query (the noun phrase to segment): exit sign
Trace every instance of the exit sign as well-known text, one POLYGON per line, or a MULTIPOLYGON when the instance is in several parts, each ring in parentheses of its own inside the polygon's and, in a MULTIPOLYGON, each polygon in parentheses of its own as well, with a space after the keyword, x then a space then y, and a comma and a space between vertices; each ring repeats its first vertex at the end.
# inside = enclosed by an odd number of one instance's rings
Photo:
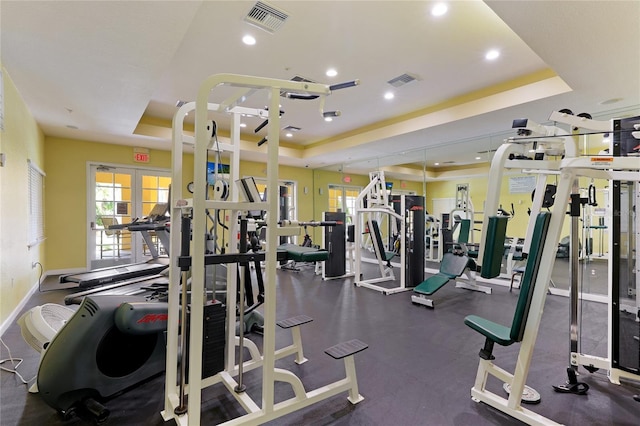
POLYGON ((149 150, 144 148, 134 148, 134 162, 143 163, 147 163, 150 161, 150 157, 149 150))

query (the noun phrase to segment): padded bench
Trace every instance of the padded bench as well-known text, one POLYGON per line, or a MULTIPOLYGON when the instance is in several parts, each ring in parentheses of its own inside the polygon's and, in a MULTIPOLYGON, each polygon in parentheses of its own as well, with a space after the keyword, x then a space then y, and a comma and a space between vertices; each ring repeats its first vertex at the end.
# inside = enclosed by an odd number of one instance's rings
POLYGON ((282 265, 280 269, 295 271, 297 272, 301 270, 297 265, 298 262, 315 263, 316 274, 319 274, 319 264, 315 262, 320 262, 328 260, 329 256, 329 252, 327 250, 297 245, 289 243, 283 244, 277 247, 278 252, 282 252, 286 253, 286 257, 287 263, 282 265))
POLYGON ((309 262, 324 261, 328 260, 329 254, 327 250, 301 246, 289 243, 279 245, 277 250, 285 251, 287 254, 287 259, 297 262, 309 262))
POLYGON ((425 297, 433 294, 451 280, 461 276, 467 268, 475 271, 476 265, 474 260, 467 256, 450 253, 444 253, 440 268, 438 273, 428 278, 413 289, 413 292, 418 295, 412 296, 412 303, 421 304, 429 307, 433 307, 433 301, 425 297))

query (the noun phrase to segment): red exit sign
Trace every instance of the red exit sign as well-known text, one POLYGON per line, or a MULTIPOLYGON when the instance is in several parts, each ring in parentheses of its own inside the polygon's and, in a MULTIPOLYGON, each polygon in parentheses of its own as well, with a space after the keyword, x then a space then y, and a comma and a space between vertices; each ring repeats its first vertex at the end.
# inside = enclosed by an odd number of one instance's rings
POLYGON ((134 148, 134 162, 144 163, 148 163, 150 160, 150 156, 149 151, 148 149, 140 148, 134 148))

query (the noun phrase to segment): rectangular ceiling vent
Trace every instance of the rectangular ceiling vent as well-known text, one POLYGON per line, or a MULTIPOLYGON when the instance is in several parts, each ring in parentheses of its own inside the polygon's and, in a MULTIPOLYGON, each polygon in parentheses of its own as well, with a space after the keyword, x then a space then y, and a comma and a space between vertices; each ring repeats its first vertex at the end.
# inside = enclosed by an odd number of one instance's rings
POLYGON ((272 34, 281 27, 289 16, 287 13, 274 7, 264 2, 258 1, 244 18, 245 21, 272 34))
MULTIPOLYGON (((316 83, 315 81, 308 79, 298 75, 296 75, 289 80, 296 82, 301 82, 316 83)), ((288 98, 289 96, 288 95, 292 93, 290 92, 285 90, 281 90, 280 92, 280 96, 283 97, 288 98)), ((317 98, 317 96, 314 97, 317 98)))
POLYGON ((419 76, 415 74, 410 73, 406 73, 389 80, 387 83, 397 88, 416 80, 420 80, 419 76))
POLYGON ((281 130, 287 131, 296 132, 301 130, 301 128, 295 126, 289 125, 285 127, 281 130))

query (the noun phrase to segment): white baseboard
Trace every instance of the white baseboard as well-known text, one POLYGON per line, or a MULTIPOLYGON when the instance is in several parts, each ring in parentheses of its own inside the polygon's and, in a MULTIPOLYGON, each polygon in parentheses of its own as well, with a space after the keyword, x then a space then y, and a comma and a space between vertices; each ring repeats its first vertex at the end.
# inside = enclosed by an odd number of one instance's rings
POLYGON ((85 268, 72 268, 70 269, 66 269, 50 270, 45 273, 43 277, 43 279, 48 276, 55 275, 63 275, 81 273, 85 272, 88 270, 85 268))
POLYGON ((0 327, 0 336, 3 336, 6 331, 10 326, 12 324, 16 321, 18 315, 22 310, 25 306, 30 298, 38 289, 38 283, 36 282, 23 298, 20 302, 8 317, 2 324, 0 327))
MULTIPOLYGON (((6 331, 17 319, 18 315, 26 305, 29 299, 39 288, 39 283, 36 282, 12 312, 2 324, 0 327, 0 336, 4 335, 6 331)), ((58 275, 71 274, 85 272, 87 268, 73 268, 69 269, 50 270, 43 273, 41 280, 43 280, 52 275, 58 275)))

